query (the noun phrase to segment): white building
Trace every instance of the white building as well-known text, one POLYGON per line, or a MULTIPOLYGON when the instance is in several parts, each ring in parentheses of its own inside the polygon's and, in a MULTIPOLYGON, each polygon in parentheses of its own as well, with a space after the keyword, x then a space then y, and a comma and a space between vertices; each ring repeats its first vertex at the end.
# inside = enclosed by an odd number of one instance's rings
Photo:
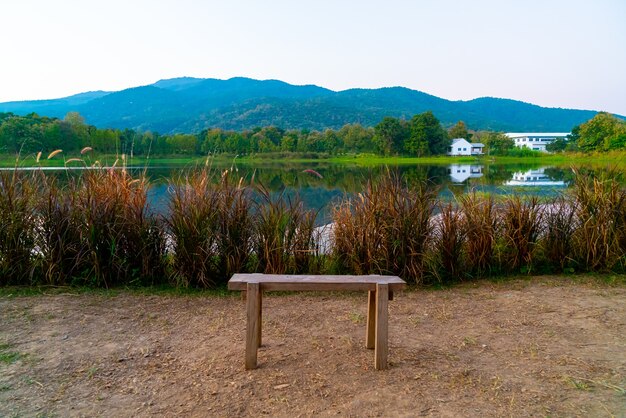
POLYGON ((471 143, 463 138, 456 138, 452 140, 447 155, 456 156, 461 156, 482 155, 483 151, 484 145, 480 143, 471 143))
POLYGON ((474 165, 450 165, 448 168, 448 173, 453 183, 461 183, 465 182, 468 178, 479 178, 483 176, 482 170, 482 166, 474 165))
POLYGON ((553 180, 547 175, 545 173, 543 168, 539 169, 531 170, 524 172, 515 172, 511 180, 505 182, 505 185, 510 186, 543 186, 562 187, 566 186, 565 181, 553 180))
POLYGON ((515 145, 520 148, 525 147, 538 151, 547 152, 546 147, 549 144, 553 142, 557 139, 565 139, 570 133, 506 133, 505 135, 514 141, 515 145))

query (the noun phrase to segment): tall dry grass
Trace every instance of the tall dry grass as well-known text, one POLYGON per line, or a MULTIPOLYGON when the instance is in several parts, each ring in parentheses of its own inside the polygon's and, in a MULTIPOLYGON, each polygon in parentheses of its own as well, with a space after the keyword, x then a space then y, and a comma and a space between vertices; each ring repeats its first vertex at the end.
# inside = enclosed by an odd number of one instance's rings
POLYGON ((473 277, 481 277, 490 274, 499 267, 495 255, 496 242, 500 231, 499 225, 500 221, 500 217, 496 209, 493 196, 489 195, 481 195, 474 192, 459 197, 459 202, 463 212, 463 228, 465 232, 466 240, 465 251, 466 273, 473 277))
POLYGON ((59 187, 56 177, 45 177, 45 186, 38 204, 38 216, 40 221, 36 229, 36 238, 40 253, 37 263, 39 268, 39 278, 42 283, 49 285, 66 285, 71 283, 73 278, 79 278, 87 267, 87 250, 83 237, 81 216, 82 212, 77 209, 77 187, 75 182, 65 189, 59 187))
POLYGON ((246 271, 250 269, 254 231, 251 193, 242 178, 232 181, 232 170, 226 170, 219 175, 209 167, 190 171, 176 181, 170 192, 170 212, 166 221, 172 242, 172 276, 177 284, 185 286, 212 287, 226 283, 233 273, 246 271))
POLYGON ((504 204, 501 217, 502 221, 501 235, 503 240, 502 244, 503 262, 507 270, 515 272, 522 270, 529 272, 533 269, 533 262, 539 240, 544 224, 543 220, 544 214, 542 206, 539 203, 539 198, 535 196, 525 198, 515 195, 507 198, 504 204))
POLYGON ((321 238, 315 226, 316 211, 307 210, 300 199, 274 193, 260 185, 253 188, 228 170, 220 174, 208 168, 183 173, 170 188, 170 212, 165 216, 155 215, 148 204, 147 192, 150 185, 145 175, 132 176, 126 169, 95 169, 61 183, 40 173, 0 172, 0 285, 75 284, 107 287, 122 285, 150 285, 170 280, 177 286, 211 287, 223 285, 235 272, 393 274, 418 284, 428 280, 444 283, 509 272, 529 271, 624 271, 626 259, 626 190, 615 176, 594 176, 578 173, 571 193, 548 201, 512 196, 496 203, 492 196, 473 193, 457 197, 456 204, 437 201, 436 191, 423 182, 410 187, 397 173, 389 172, 377 181, 368 181, 360 194, 337 202, 332 211, 333 225, 328 253, 321 254, 321 238))
POLYGON ((549 271, 556 272, 562 272, 571 264, 574 250, 574 236, 578 227, 578 223, 575 215, 577 211, 577 200, 564 196, 559 196, 549 203, 544 213, 544 231, 541 242, 541 251, 543 256, 543 260, 549 271))
POLYGON ((357 274, 396 274, 414 283, 422 282, 427 241, 432 235, 432 227, 430 220, 434 207, 436 191, 423 181, 410 189, 397 173, 388 172, 379 182, 368 181, 363 191, 354 198, 345 199, 333 208, 333 219, 334 223, 332 251, 336 267, 339 271, 357 274))
POLYGON ((574 195, 576 199, 575 214, 579 226, 574 233, 574 256, 579 269, 594 271, 608 271, 614 268, 624 257, 624 252, 626 241, 626 192, 615 177, 614 173, 596 177, 578 172, 575 180, 574 195))
POLYGON ((40 193, 37 179, 32 175, 17 171, 2 171, 0 175, 0 285, 19 284, 32 284, 34 271, 33 254, 36 247, 35 236, 37 199, 40 193))
POLYGON ((148 181, 144 175, 134 179, 126 169, 99 169, 89 171, 83 174, 78 188, 76 209, 79 213, 86 254, 86 279, 94 281, 94 285, 107 287, 122 284, 151 284, 162 282, 165 276, 165 236, 159 220, 151 214, 147 202, 148 181))
POLYGON ((207 169, 189 172, 177 180, 170 190, 170 198, 169 215, 167 219, 168 229, 171 236, 173 253, 172 258, 173 277, 176 284, 184 286, 209 287, 217 284, 218 263, 217 256, 217 240, 219 224, 218 215, 218 196, 212 183, 213 179, 213 173, 207 169))
POLYGON ((243 184, 243 178, 239 178, 236 183, 231 179, 233 170, 226 170, 222 175, 216 190, 217 194, 218 225, 217 248, 219 255, 219 262, 218 266, 220 281, 225 282, 235 273, 247 272, 250 267, 250 261, 252 254, 252 240, 254 232, 253 218, 251 214, 252 206, 251 190, 243 184))
POLYGON ((319 268, 319 235, 316 231, 315 226, 316 212, 304 208, 304 204, 298 197, 292 198, 281 195, 273 197, 268 189, 260 184, 257 188, 258 198, 255 208, 253 246, 257 261, 256 270, 266 274, 303 273, 316 272, 319 268))
POLYGON ((430 271, 438 283, 445 284, 458 281, 463 279, 465 270, 464 253, 464 249, 466 238, 465 224, 463 214, 457 204, 438 202, 439 208, 439 214, 436 221, 433 243, 430 253, 430 271))

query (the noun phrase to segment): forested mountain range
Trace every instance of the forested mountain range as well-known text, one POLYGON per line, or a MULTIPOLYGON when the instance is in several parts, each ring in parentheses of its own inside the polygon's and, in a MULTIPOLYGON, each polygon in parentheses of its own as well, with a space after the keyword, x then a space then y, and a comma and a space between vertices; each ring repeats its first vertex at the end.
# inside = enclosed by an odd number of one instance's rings
POLYGON ((313 85, 296 86, 277 80, 257 80, 239 77, 226 80, 183 77, 158 81, 153 84, 114 92, 94 91, 59 99, 0 103, 0 112, 10 112, 23 115, 33 112, 46 116, 62 117, 69 111, 79 112, 89 124, 102 128, 129 128, 141 131, 154 131, 162 133, 194 133, 209 128, 240 130, 263 126, 275 126, 285 129, 299 129, 322 130, 326 128, 336 129, 346 124, 358 123, 367 126, 374 126, 385 116, 408 119, 416 114, 431 110, 444 126, 450 126, 461 119, 473 130, 516 131, 570 131, 572 127, 592 118, 597 112, 593 111, 542 107, 514 100, 483 97, 467 101, 451 101, 408 88, 396 87, 373 89, 351 89, 337 92, 313 85))

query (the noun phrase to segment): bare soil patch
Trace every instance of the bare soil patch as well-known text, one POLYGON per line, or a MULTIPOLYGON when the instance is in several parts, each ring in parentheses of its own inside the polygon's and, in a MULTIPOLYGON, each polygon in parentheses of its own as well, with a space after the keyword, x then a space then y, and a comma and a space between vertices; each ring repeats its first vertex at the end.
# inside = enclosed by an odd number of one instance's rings
POLYGON ((149 296, 128 292, 114 295, 68 294, 0 298, 0 416, 244 416, 248 415, 295 416, 327 415, 382 416, 626 416, 626 289, 545 278, 496 284, 484 282, 445 290, 414 290, 399 294, 390 302, 389 371, 373 370, 373 350, 364 349, 367 294, 336 293, 269 295, 264 298, 264 345, 259 352, 259 369, 244 371, 245 305, 239 297, 149 296))

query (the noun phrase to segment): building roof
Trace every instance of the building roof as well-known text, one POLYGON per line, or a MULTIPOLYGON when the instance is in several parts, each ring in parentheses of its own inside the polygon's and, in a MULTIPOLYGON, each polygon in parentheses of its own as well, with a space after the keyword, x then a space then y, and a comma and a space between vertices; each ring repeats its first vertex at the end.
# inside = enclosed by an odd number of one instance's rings
POLYGON ((485 145, 481 143, 470 143, 472 147, 476 147, 481 148, 479 147, 484 147, 485 145))
POLYGON ((568 133, 558 132, 525 132, 527 133, 521 132, 523 133, 505 133, 506 136, 510 138, 527 137, 564 137, 570 134, 568 131, 568 133))

